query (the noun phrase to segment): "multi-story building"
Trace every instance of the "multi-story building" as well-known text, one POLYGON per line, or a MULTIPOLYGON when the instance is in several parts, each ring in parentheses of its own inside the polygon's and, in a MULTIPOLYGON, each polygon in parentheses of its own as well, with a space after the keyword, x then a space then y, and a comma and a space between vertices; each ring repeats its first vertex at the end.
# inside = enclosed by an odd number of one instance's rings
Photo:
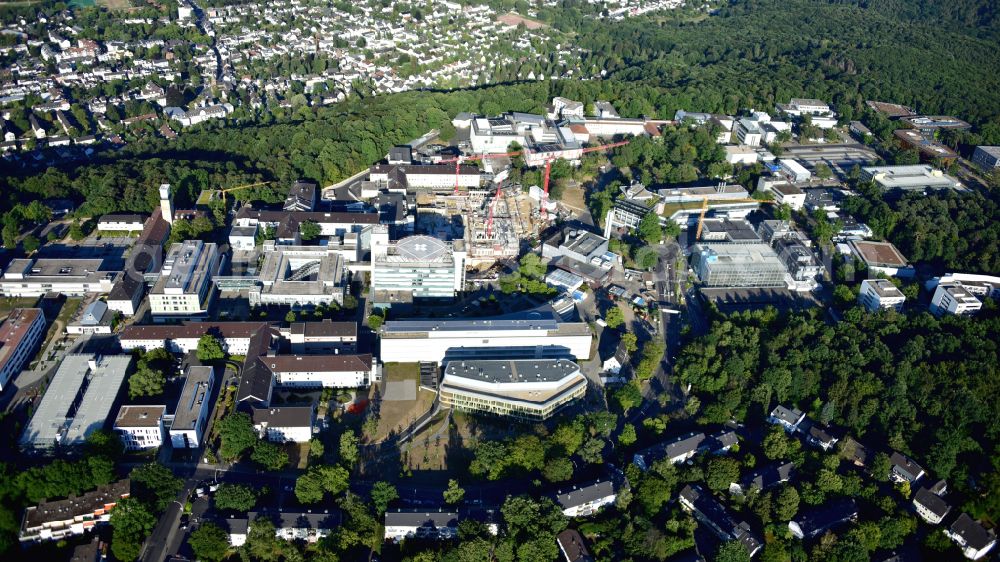
POLYGON ((930 280, 926 285, 927 290, 935 289, 938 284, 945 283, 956 283, 961 285, 969 292, 982 299, 987 298, 1000 299, 1000 276, 960 273, 949 273, 941 277, 930 280))
POLYGON ((24 545, 56 540, 61 540, 81 535, 110 520, 110 514, 120 499, 130 497, 130 480, 124 479, 71 498, 49 501, 43 501, 36 506, 28 507, 22 520, 19 535, 19 542, 24 545))
POLYGON ((359 355, 336 354, 332 355, 270 355, 261 358, 272 373, 276 384, 281 386, 296 387, 356 388, 367 387, 375 378, 375 362, 370 354, 359 355))
POLYGON ((747 118, 737 120, 735 128, 735 135, 739 144, 747 146, 758 146, 761 144, 763 132, 757 122, 747 118))
POLYGON ((407 163, 398 165, 388 164, 380 164, 370 167, 369 181, 373 182, 380 188, 392 192, 404 193, 425 190, 448 192, 461 188, 465 191, 480 187, 481 173, 478 167, 467 165, 458 166, 457 173, 455 166, 446 164, 434 165, 416 165, 407 163))
POLYGON ((252 423, 262 438, 272 442, 283 443, 287 442, 304 443, 309 441, 312 437, 312 429, 315 416, 315 408, 311 405, 306 406, 279 406, 268 408, 252 408, 252 423))
POLYGON ((816 279, 823 273, 823 268, 811 250, 797 239, 781 239, 774 241, 774 249, 785 266, 792 280, 797 286, 801 285, 803 289, 810 290, 817 285, 816 279))
MULTIPOLYGON (((802 183, 807 182, 811 179, 812 175, 809 171, 796 160, 789 158, 783 158, 778 161, 779 166, 782 174, 786 177, 789 182, 796 183, 802 183)), ((804 197, 803 202, 804 205, 804 197)))
POLYGON ((900 312, 907 297, 894 285, 889 281, 885 279, 868 279, 862 281, 859 292, 858 301, 867 309, 872 312, 882 309, 890 309, 900 312))
POLYGON ((723 541, 736 541, 744 547, 751 558, 763 548, 763 544, 753 534, 748 523, 742 521, 738 523, 725 507, 698 485, 686 485, 679 494, 679 500, 682 507, 687 511, 692 513, 699 522, 705 525, 723 541))
POLYGON ((114 423, 113 430, 119 435, 126 450, 133 451, 159 447, 163 444, 166 436, 164 428, 163 418, 166 410, 165 406, 124 405, 119 410, 114 423))
POLYGON ((274 525, 275 534, 278 538, 289 541, 301 541, 309 543, 314 543, 329 535, 333 530, 341 526, 343 517, 339 510, 311 510, 306 512, 264 511, 252 511, 247 513, 245 518, 233 518, 226 520, 229 530, 229 542, 234 547, 239 547, 246 543, 249 528, 259 519, 266 519, 274 525))
POLYGON ((272 240, 264 243, 263 262, 257 277, 259 283, 249 290, 249 301, 251 306, 282 305, 295 309, 343 303, 345 291, 345 270, 343 257, 326 246, 306 246, 276 245, 272 240))
POLYGON ((944 499, 927 488, 921 487, 914 495, 913 500, 913 504, 918 515, 928 523, 934 525, 940 524, 950 511, 951 507, 944 499))
POLYGON ((830 107, 826 102, 816 99, 796 98, 792 98, 788 105, 779 104, 777 107, 778 110, 787 114, 796 116, 809 115, 825 115, 833 113, 830 107))
POLYGON ((329 320, 318 322, 294 322, 287 328, 281 328, 281 336, 290 342, 292 353, 329 353, 352 352, 356 350, 358 325, 356 322, 333 322, 329 320))
POLYGON ((219 256, 216 244, 195 240, 172 244, 163 263, 158 279, 149 294, 150 310, 155 321, 165 321, 171 319, 193 319, 206 317, 213 293, 212 277, 217 274, 219 266, 219 256))
POLYGON ((962 513, 944 533, 959 546, 966 558, 977 560, 986 556, 996 546, 996 537, 994 529, 986 529, 982 524, 975 520, 966 513, 962 513))
POLYGON ((143 230, 145 222, 145 217, 137 214, 108 214, 100 217, 97 226, 98 232, 135 232, 143 230))
POLYGON ((396 302, 411 302, 416 299, 454 298, 456 294, 464 290, 466 254, 463 241, 446 242, 429 236, 420 235, 407 237, 395 242, 389 242, 387 228, 380 226, 372 231, 372 270, 371 283, 373 302, 376 306, 390 306, 396 302))
POLYGON ((301 242, 300 233, 301 224, 305 222, 315 223, 319 228, 321 237, 343 236, 349 233, 359 233, 379 223, 379 213, 369 213, 302 211, 289 211, 255 210, 249 205, 245 205, 237 213, 233 222, 234 226, 244 227, 273 228, 275 240, 282 244, 297 244, 301 242))
POLYGON ((972 156, 971 161, 987 172, 1000 167, 1000 146, 977 146, 972 156))
POLYGON ((962 285, 957 283, 939 283, 932 298, 930 308, 932 313, 939 316, 944 314, 967 315, 977 313, 982 307, 982 302, 962 285))
POLYGON ((617 496, 616 490, 613 481, 606 479, 601 479, 582 485, 574 485, 570 488, 557 491, 555 495, 556 501, 562 509, 564 515, 569 518, 590 516, 605 506, 613 503, 617 496))
POLYGON ((384 539, 396 542, 411 538, 428 539, 434 540, 449 539, 456 537, 458 532, 459 512, 438 510, 434 511, 410 508, 389 510, 385 513, 384 528, 384 539))
POLYGON ((101 259, 20 258, 12 260, 0 279, 0 296, 11 297, 37 297, 53 292, 71 296, 84 296, 90 294, 104 294, 110 291, 121 272, 102 269, 105 261, 101 259))
POLYGON ((448 358, 495 358, 500 349, 506 357, 519 357, 556 358, 570 356, 580 359, 589 358, 592 336, 587 324, 580 322, 563 322, 550 307, 497 317, 478 319, 462 319, 456 318, 387 320, 380 329, 381 347, 381 359, 384 363, 431 361, 442 363, 448 358))
POLYGON ((577 364, 565 359, 526 359, 522 360, 458 360, 449 362, 444 369, 444 375, 439 390, 439 396, 442 404, 458 410, 484 413, 531 421, 545 420, 586 393, 587 381, 577 364))
POLYGON ((893 244, 886 242, 881 242, 862 240, 850 240, 849 245, 854 255, 864 263, 868 270, 870 275, 881 273, 887 276, 906 277, 912 277, 915 272, 906 259, 893 244))
POLYGON ((185 372, 185 382, 175 410, 173 422, 170 429, 170 437, 172 445, 175 449, 200 447, 207 422, 207 418, 212 408, 212 393, 214 388, 215 376, 214 368, 209 366, 189 366, 185 372))
POLYGON ((23 369, 27 363, 36 353, 40 344, 44 337, 46 321, 42 310, 37 308, 20 308, 12 310, 0 328, 0 391, 5 389, 9 381, 23 369))
POLYGON ((83 444, 90 434, 103 428, 132 362, 132 355, 116 355, 70 354, 63 359, 35 412, 25 429, 19 442, 22 448, 39 450, 52 449, 58 446, 71 447, 83 444))
POLYGON ((165 349, 173 353, 185 354, 196 350, 201 336, 212 335, 218 339, 224 351, 231 355, 244 355, 248 353, 251 339, 255 333, 269 325, 265 322, 237 322, 185 322, 173 325, 129 325, 120 332, 119 341, 123 350, 128 351, 139 349, 146 351, 157 349, 165 349))
POLYGON ((710 287, 786 287, 785 277, 787 273, 786 267, 774 250, 766 244, 699 243, 694 246, 692 253, 693 268, 703 284, 710 287))

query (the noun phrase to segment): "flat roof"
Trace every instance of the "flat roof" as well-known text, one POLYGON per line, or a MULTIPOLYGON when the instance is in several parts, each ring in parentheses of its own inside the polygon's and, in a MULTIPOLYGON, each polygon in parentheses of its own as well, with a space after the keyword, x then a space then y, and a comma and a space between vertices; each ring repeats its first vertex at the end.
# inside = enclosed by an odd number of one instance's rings
POLYGON ((445 376, 456 377, 497 384, 535 382, 552 383, 559 382, 564 378, 578 372, 580 368, 575 362, 564 359, 527 359, 523 360, 468 360, 452 361, 447 364, 444 371, 445 376))
POLYGON ((195 429, 202 408, 205 401, 210 399, 213 385, 209 380, 214 378, 214 369, 209 366, 189 366, 185 372, 185 381, 174 415, 174 419, 171 429, 184 430, 195 429))
POLYGON ((130 428, 135 427, 158 427, 163 416, 166 410, 166 406, 160 405, 153 406, 141 405, 122 405, 115 420, 114 427, 130 428))
POLYGON ((900 290, 888 280, 884 279, 867 279, 862 281, 862 284, 871 287, 874 292, 880 297, 887 298, 896 298, 905 296, 900 290))
POLYGON ((213 274, 213 255, 217 257, 217 246, 213 243, 208 243, 198 240, 187 240, 180 243, 175 243, 171 245, 163 264, 160 275, 154 287, 152 292, 160 294, 179 291, 190 293, 200 287, 202 279, 213 274))
POLYGON ((42 310, 38 308, 18 308, 12 310, 7 318, 0 327, 0 369, 4 368, 13 350, 18 348, 34 323, 42 314, 42 310))
POLYGON ((694 249, 695 253, 700 253, 708 257, 708 264, 713 265, 754 265, 767 264, 785 266, 772 247, 764 243, 754 244, 741 244, 704 242, 696 244, 694 249))
POLYGON ((864 262, 870 266, 881 267, 904 267, 908 265, 907 261, 893 244, 886 242, 881 242, 857 240, 852 240, 850 243, 855 252, 864 262))
POLYGON ((89 434, 103 427, 121 387, 132 361, 132 355, 114 355, 100 356, 89 354, 70 354, 63 359, 35 412, 24 431, 20 441, 21 446, 45 448, 56 444, 71 445, 81 444, 89 434), (95 362, 96 369, 91 368, 91 361, 95 362))
POLYGON ((313 338, 333 337, 344 338, 357 337, 358 326, 356 322, 334 322, 330 320, 325 320, 318 322, 295 322, 290 325, 290 332, 297 335, 302 334, 306 339, 313 338))
POLYGON ((11 261, 4 273, 4 280, 20 279, 12 274, 24 273, 24 277, 34 282, 42 282, 44 277, 56 281, 61 280, 98 279, 105 276, 110 272, 101 270, 104 259, 29 258, 19 258, 11 261))

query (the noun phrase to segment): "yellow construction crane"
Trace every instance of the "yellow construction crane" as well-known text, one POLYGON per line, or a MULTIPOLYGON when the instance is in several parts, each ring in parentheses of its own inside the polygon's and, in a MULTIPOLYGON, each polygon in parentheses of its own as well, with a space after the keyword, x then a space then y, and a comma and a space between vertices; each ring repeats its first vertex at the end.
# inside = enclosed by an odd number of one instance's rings
POLYGON ((222 194, 224 205, 226 202, 226 193, 234 191, 256 187, 264 185, 271 183, 270 181, 263 181, 234 187, 225 189, 216 190, 217 192, 222 194))
MULTIPOLYGON (((695 240, 700 240, 703 228, 703 222, 709 206, 710 196, 704 196, 698 222, 695 240)), ((774 204, 775 202, 771 200, 760 200, 749 198, 742 198, 738 199, 730 199, 720 200, 719 203, 732 203, 753 202, 763 204, 774 204)))

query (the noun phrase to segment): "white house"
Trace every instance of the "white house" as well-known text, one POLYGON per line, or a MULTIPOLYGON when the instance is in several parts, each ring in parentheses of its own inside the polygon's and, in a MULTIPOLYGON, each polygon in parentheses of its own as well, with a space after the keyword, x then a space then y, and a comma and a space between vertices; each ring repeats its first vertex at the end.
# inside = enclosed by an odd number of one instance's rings
POLYGON ((212 403, 211 397, 214 386, 215 373, 213 368, 208 366, 190 366, 185 373, 186 379, 175 411, 174 420, 169 431, 173 448, 197 448, 201 446, 203 437, 212 403))
POLYGON ((304 443, 311 439, 315 411, 312 405, 306 406, 286 406, 267 408, 254 408, 252 412, 252 420, 255 428, 261 436, 269 441, 281 443, 288 442, 304 443))
POLYGON ((805 414, 796 408, 790 409, 778 404, 772 411, 768 420, 771 424, 781 425, 787 432, 792 433, 796 432, 799 426, 805 418, 805 414))
POLYGON ((100 217, 97 226, 97 230, 101 232, 138 232, 143 230, 145 222, 145 218, 141 215, 135 214, 107 214, 100 217))
POLYGON ((964 556, 969 559, 976 560, 983 558, 996 546, 996 536, 993 529, 987 529, 981 524, 973 519, 967 513, 962 513, 950 527, 944 531, 947 536, 961 548, 964 556))
POLYGON ((374 362, 370 354, 358 355, 285 355, 262 357, 264 362, 274 375, 277 385, 299 387, 353 388, 366 387, 374 378, 374 362))
POLYGON ((614 484, 609 480, 598 480, 591 483, 580 486, 575 485, 568 489, 558 491, 555 496, 557 502, 562 509, 564 515, 569 518, 588 516, 597 512, 601 508, 614 502, 617 496, 614 484))

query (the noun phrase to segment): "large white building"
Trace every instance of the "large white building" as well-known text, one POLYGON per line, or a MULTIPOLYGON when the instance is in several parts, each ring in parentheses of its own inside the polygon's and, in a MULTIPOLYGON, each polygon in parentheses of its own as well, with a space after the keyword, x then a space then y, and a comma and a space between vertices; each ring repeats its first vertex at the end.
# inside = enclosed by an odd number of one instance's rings
POLYGON ((489 358, 501 353, 508 357, 564 357, 568 355, 580 359, 589 359, 592 336, 587 324, 580 322, 563 322, 550 307, 486 319, 462 319, 458 318, 389 320, 380 328, 381 348, 380 358, 384 362, 409 362, 432 361, 443 363, 446 357, 489 358))
POLYGON ((617 497, 614 483, 610 480, 598 480, 581 486, 575 485, 568 489, 559 490, 556 494, 556 501, 562 509, 564 516, 570 518, 591 516, 605 506, 613 503, 617 497))
POLYGON ((392 192, 404 192, 422 189, 429 189, 435 191, 446 191, 462 188, 467 189, 480 187, 481 173, 477 166, 461 165, 456 172, 455 166, 446 164, 435 165, 391 164, 380 164, 370 167, 369 180, 376 183, 379 188, 392 192))
POLYGON ((458 410, 491 414, 529 421, 538 421, 547 419, 564 407, 585 395, 587 387, 587 381, 577 364, 567 359, 524 359, 520 360, 457 360, 449 362, 444 369, 444 376, 439 389, 439 396, 442 404, 458 410))
POLYGON ((207 316, 213 293, 212 277, 217 274, 219 267, 219 254, 216 244, 195 240, 189 240, 182 243, 172 244, 165 258, 158 279, 149 294, 150 311, 155 321, 165 321, 171 319, 193 319, 207 316))
POLYGON ((319 305, 343 304, 345 292, 345 270, 343 257, 327 246, 304 246, 278 245, 271 241, 264 243, 263 262, 258 277, 258 284, 249 290, 249 301, 251 306, 270 305, 286 305, 294 309, 315 307, 319 305))
POLYGON ((39 450, 82 445, 90 434, 103 428, 132 362, 132 355, 116 355, 70 354, 63 359, 35 412, 25 429, 19 441, 22 448, 39 450))
POLYGON ((110 292, 121 271, 110 271, 102 269, 104 260, 95 259, 21 258, 12 260, 4 272, 0 284, 0 296, 11 297, 39 297, 51 292, 72 296, 84 296, 90 294, 101 294, 110 292))
POLYGON ((865 182, 872 182, 885 191, 899 190, 904 191, 921 191, 937 189, 959 189, 963 187, 959 180, 929 165, 902 165, 867 167, 862 167, 860 181, 865 182))
POLYGON ((752 147, 761 145, 763 132, 757 122, 748 118, 742 118, 737 121, 735 127, 735 134, 739 144, 752 147))
POLYGON ((868 279, 862 281, 859 292, 858 301, 867 309, 872 312, 882 309, 891 309, 898 312, 902 310, 903 305, 906 299, 905 295, 893 284, 889 280, 883 279, 868 279))
POLYGON ((939 283, 932 298, 930 308, 932 313, 939 316, 945 314, 963 315, 974 314, 982 308, 982 302, 962 285, 957 283, 939 283))
POLYGON ((44 337, 46 323, 42 310, 35 308, 13 309, 4 323, 0 327, 0 391, 5 389, 9 381, 21 371, 37 351, 40 343, 44 337))
POLYGON ((463 241, 445 241, 425 235, 410 236, 390 243, 387 229, 383 224, 372 231, 372 265, 371 286, 374 296, 373 302, 378 306, 395 302, 408 302, 420 298, 452 298, 464 289, 466 254, 463 241))
POLYGON ((118 434, 126 450, 133 451, 157 448, 165 442, 165 433, 163 421, 166 407, 162 405, 154 406, 132 405, 125 405, 120 408, 113 427, 114 432, 118 434))
POLYGON ((209 366, 189 366, 185 373, 185 382, 174 415, 170 430, 170 437, 172 445, 175 449, 184 448, 197 448, 201 446, 208 415, 212 408, 212 393, 214 388, 215 376, 214 369, 209 366))

